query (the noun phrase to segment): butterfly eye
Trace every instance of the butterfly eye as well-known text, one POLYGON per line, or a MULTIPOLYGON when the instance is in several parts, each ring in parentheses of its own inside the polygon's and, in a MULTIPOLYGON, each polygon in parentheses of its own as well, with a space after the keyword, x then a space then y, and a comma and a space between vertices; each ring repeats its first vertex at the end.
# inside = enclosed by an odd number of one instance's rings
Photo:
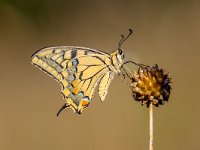
POLYGON ((118 49, 119 54, 122 55, 123 53, 122 49, 118 49))

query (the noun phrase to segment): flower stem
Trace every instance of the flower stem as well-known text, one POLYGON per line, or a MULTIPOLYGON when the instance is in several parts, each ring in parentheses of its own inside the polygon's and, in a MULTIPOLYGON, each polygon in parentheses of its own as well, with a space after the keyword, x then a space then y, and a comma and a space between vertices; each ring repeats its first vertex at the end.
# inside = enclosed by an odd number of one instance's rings
POLYGON ((153 150, 153 105, 151 101, 149 108, 149 120, 150 134, 149 148, 149 150, 153 150))

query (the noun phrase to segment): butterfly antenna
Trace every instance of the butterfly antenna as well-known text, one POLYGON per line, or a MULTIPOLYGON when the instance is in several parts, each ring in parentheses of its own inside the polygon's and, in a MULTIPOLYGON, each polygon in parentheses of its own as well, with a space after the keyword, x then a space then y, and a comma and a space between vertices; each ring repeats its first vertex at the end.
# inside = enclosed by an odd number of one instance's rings
POLYGON ((124 35, 121 35, 121 40, 119 42, 119 49, 121 46, 122 42, 124 38, 124 35))
POLYGON ((129 33, 125 38, 124 35, 121 35, 122 38, 121 39, 119 43, 119 49, 123 43, 127 40, 132 33, 133 32, 132 29, 129 29, 129 33))

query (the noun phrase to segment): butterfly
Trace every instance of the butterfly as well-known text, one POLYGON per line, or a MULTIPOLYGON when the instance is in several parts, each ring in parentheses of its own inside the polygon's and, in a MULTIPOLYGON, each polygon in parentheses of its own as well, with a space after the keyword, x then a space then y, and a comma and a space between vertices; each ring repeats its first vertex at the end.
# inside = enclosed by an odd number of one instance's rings
POLYGON ((92 100, 95 88, 96 88, 98 84, 98 94, 101 101, 104 101, 107 94, 108 88, 115 74, 119 75, 122 74, 121 68, 123 64, 124 55, 123 51, 120 47, 125 40, 131 35, 132 31, 130 28, 130 32, 125 38, 122 34, 122 39, 120 40, 118 49, 114 51, 110 54, 97 50, 83 47, 69 46, 65 46, 49 47, 39 50, 32 55, 32 64, 40 69, 52 77, 61 84, 62 89, 61 92, 65 100, 65 103, 62 108, 58 111, 57 116, 59 115, 61 111, 67 108, 71 108, 76 113, 81 114, 83 110, 87 108, 92 100))

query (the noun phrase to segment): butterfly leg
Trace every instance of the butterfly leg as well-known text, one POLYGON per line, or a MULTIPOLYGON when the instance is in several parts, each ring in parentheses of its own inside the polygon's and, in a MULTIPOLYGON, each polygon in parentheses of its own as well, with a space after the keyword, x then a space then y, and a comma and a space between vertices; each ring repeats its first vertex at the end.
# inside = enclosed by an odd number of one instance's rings
POLYGON ((139 63, 135 61, 127 61, 122 64, 124 65, 130 63, 131 63, 140 67, 147 67, 147 65, 140 63, 139 63))
POLYGON ((124 72, 122 72, 118 75, 122 75, 122 82, 125 80, 126 76, 124 72))
MULTIPOLYGON (((122 72, 124 76, 126 76, 130 79, 131 79, 131 76, 129 75, 123 65, 121 68, 124 72, 122 72)), ((124 77, 124 78, 125 78, 125 77, 124 77)))

